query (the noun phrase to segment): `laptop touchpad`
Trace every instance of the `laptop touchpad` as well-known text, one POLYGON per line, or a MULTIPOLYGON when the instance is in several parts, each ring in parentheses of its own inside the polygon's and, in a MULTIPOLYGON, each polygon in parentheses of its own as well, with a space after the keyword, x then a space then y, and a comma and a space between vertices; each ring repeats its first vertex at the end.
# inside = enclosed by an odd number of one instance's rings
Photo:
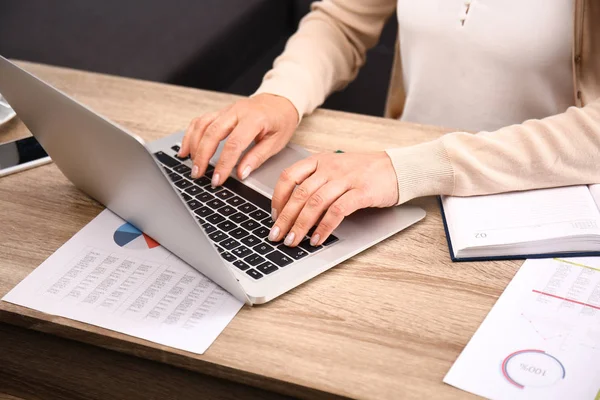
MULTIPOLYGON (((260 168, 250 174, 250 176, 244 183, 262 193, 271 197, 275 186, 283 169, 294 164, 296 162, 308 157, 311 153, 301 147, 294 145, 288 145, 276 155, 267 160, 260 168)), ((224 143, 224 140, 219 146, 216 155, 210 160, 213 165, 218 159, 224 143)))

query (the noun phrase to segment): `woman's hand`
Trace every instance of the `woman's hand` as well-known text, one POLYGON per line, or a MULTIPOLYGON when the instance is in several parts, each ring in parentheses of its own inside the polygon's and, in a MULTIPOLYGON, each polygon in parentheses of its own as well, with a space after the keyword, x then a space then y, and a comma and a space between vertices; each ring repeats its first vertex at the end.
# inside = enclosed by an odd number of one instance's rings
POLYGON ((310 241, 312 246, 321 245, 344 218, 359 209, 370 207, 389 207, 397 204, 399 194, 395 171, 391 161, 385 152, 371 152, 373 153, 321 154, 310 157, 297 163, 283 171, 275 189, 272 201, 272 217, 275 222, 268 239, 275 242, 285 239, 284 243, 288 246, 296 246, 301 242, 309 230, 321 219, 310 241))
POLYGON ((294 132, 298 122, 298 113, 290 101, 282 97, 268 94, 260 94, 256 96, 241 100, 220 111, 208 114, 192 120, 185 134, 179 154, 180 158, 190 155, 193 161, 192 174, 193 179, 205 174, 209 162, 222 139, 227 139, 212 177, 212 186, 219 186, 225 181, 243 153, 254 140, 257 144, 243 156, 237 167, 237 175, 243 180, 269 158, 283 149, 290 139, 294 132))

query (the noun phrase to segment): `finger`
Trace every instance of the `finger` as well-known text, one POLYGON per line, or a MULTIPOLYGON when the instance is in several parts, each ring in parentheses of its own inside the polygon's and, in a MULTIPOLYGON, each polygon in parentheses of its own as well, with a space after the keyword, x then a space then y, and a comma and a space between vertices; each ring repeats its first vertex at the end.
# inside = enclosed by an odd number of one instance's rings
MULTIPOLYGON (((281 240, 289 231, 295 222, 298 216, 308 200, 317 190, 327 183, 327 179, 325 175, 319 174, 313 174, 293 190, 293 192, 289 200, 282 210, 270 231, 269 240, 276 242, 281 240)), ((286 238, 286 244, 294 241, 294 234, 290 233, 286 238)))
POLYGON ((369 206, 369 199, 367 194, 357 189, 354 189, 347 192, 343 195, 330 206, 311 238, 311 246, 320 246, 340 224, 343 220, 346 217, 359 209, 364 208, 369 206))
POLYGON ((262 130, 262 126, 259 125, 255 119, 249 118, 243 118, 235 127, 229 136, 224 146, 218 161, 215 167, 215 171, 212 178, 218 177, 213 184, 215 187, 223 183, 229 176, 233 168, 234 168, 242 153, 251 144, 253 140, 262 130))
POLYGON ((292 247, 298 245, 304 238, 309 230, 316 225, 319 220, 330 206, 350 189, 350 184, 342 180, 328 182, 315 192, 308 200, 303 208, 286 238, 285 245, 292 247), (288 237, 292 237, 292 239, 288 241, 288 237))
POLYGON ((221 113, 217 112, 218 113, 212 113, 208 115, 201 117, 199 121, 195 124, 194 129, 190 134, 189 147, 190 155, 192 159, 194 158, 197 153, 198 147, 199 149, 199 144, 207 129, 214 121, 220 117, 221 113))
POLYGON ((282 138, 278 135, 274 136, 271 136, 257 142, 256 145, 245 154, 238 165, 237 172, 238 176, 243 180, 247 178, 250 174, 253 171, 260 167, 264 162, 284 148, 287 143, 287 139, 282 138))
POLYGON ((276 184, 272 198, 272 218, 274 221, 277 219, 280 209, 281 211, 288 201, 295 187, 301 183, 316 171, 317 167, 317 160, 313 156, 296 163, 290 167, 283 170, 276 184))
POLYGON ((219 113, 217 112, 213 112, 193 119, 187 129, 183 139, 181 148, 178 155, 181 157, 192 156, 195 154, 195 149, 207 126, 218 117, 219 113))
POLYGON ((182 144, 178 154, 179 157, 185 157, 189 154, 190 150, 190 144, 189 146, 190 138, 190 137, 195 128, 195 126, 201 118, 195 118, 193 119, 192 119, 185 132, 184 136, 182 140, 182 144))
MULTIPOLYGON (((211 159, 215 152, 221 140, 227 137, 233 130, 237 124, 238 120, 236 114, 232 112, 228 112, 215 119, 206 129, 198 144, 193 160, 192 177, 195 178, 204 175, 211 159)), ((218 174, 213 174, 213 183, 218 180, 218 174)))

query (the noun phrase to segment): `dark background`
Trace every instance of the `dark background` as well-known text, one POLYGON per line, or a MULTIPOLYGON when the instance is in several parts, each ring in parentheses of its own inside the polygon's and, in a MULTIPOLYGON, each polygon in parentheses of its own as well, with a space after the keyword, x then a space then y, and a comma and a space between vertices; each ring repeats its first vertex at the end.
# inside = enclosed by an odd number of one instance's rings
MULTIPOLYGON (((50 1, 36 0, 0 0, 0 54, 6 57, 67 67, 250 96, 260 84, 262 77, 270 68, 276 56, 281 53, 287 39, 296 30, 299 20, 309 11, 311 0, 111 0, 93 1, 71 0, 50 1)), ((395 18, 391 18, 386 26, 379 45, 369 51, 366 64, 355 81, 344 90, 331 96, 323 106, 327 108, 373 115, 383 115, 387 89, 393 60, 396 31, 395 18)))

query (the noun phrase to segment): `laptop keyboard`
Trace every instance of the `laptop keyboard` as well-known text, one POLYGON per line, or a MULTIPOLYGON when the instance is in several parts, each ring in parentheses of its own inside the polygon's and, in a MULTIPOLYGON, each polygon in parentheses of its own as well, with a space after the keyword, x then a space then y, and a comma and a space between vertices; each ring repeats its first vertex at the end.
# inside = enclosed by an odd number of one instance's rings
POLYGON ((287 247, 281 242, 275 243, 268 240, 268 235, 273 223, 270 214, 271 200, 235 179, 230 178, 220 187, 212 188, 210 184, 214 168, 209 166, 205 175, 195 180, 191 179, 191 168, 182 163, 190 158, 180 158, 176 155, 180 146, 174 145, 171 149, 174 153, 173 157, 160 150, 154 154, 156 158, 163 166, 167 174, 188 206, 193 212, 210 239, 214 242, 222 258, 234 267, 244 272, 250 277, 256 280, 260 279, 309 256, 337 242, 338 238, 332 234, 321 246, 314 247, 310 245, 310 237, 315 229, 310 230, 307 237, 295 248, 287 247))

